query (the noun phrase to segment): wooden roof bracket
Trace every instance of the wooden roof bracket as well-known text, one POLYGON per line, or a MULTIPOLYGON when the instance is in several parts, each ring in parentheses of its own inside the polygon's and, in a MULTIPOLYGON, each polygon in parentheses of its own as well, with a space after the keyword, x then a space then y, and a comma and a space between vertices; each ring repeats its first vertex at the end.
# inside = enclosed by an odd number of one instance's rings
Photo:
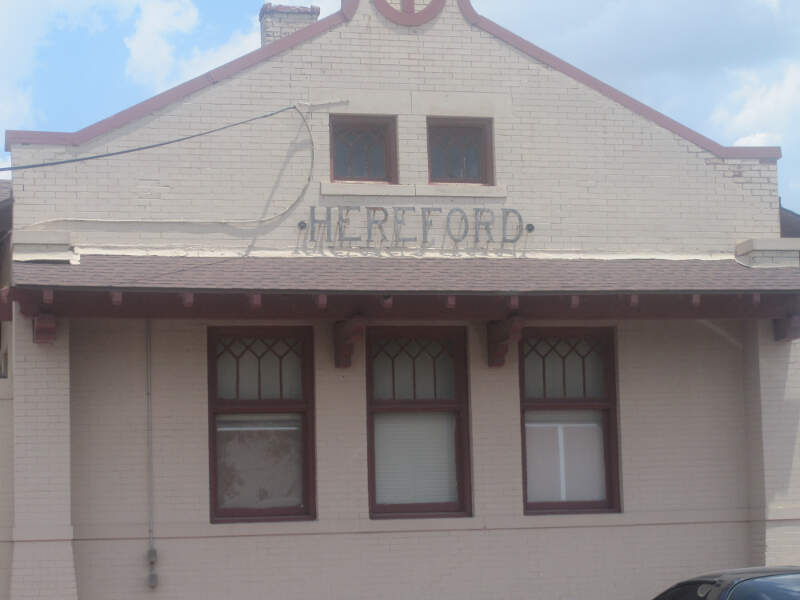
POLYGON ((334 353, 335 367, 341 369, 350 368, 352 364, 352 357, 356 343, 363 339, 366 329, 366 320, 362 317, 354 317, 348 320, 339 322, 334 325, 334 353))
POLYGON ((776 342, 790 342, 800 339, 800 315, 796 314, 788 317, 775 319, 773 321, 774 338, 776 342))
POLYGON ((51 344, 55 342, 57 333, 57 320, 55 316, 51 314, 43 313, 33 318, 33 342, 36 344, 51 344))
POLYGON ((489 322, 487 326, 488 362, 489 367, 501 367, 505 365, 508 352, 511 347, 518 343, 521 337, 523 322, 522 318, 518 316, 513 316, 504 320, 489 322))

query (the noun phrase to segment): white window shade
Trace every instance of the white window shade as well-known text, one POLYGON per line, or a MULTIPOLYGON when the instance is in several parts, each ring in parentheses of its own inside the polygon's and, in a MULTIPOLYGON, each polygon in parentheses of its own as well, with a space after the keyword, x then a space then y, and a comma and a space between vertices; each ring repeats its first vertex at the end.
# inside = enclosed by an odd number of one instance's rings
POLYGON ((525 415, 527 482, 528 502, 536 503, 553 502, 581 502, 602 501, 606 499, 606 483, 603 422, 602 411, 528 411, 525 415))
POLYGON ((376 503, 389 505, 427 503, 453 503, 458 501, 458 491, 456 457, 456 415, 451 413, 381 413, 374 416, 374 446, 376 503))

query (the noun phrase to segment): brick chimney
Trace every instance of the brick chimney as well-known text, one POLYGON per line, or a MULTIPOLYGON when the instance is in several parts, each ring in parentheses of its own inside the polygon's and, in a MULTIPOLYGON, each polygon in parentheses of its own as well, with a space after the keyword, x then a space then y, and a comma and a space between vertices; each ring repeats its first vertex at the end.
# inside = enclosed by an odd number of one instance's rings
POLYGON ((262 41, 262 47, 289 35, 317 21, 320 13, 320 8, 316 6, 288 6, 266 3, 262 8, 259 15, 261 25, 262 41))

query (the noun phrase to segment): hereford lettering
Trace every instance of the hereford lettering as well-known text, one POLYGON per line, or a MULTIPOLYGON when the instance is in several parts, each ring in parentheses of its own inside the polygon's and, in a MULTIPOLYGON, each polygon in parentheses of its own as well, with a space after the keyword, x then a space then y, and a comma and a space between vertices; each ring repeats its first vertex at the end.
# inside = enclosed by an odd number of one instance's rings
POLYGON ((449 241, 457 245, 469 240, 478 245, 486 243, 516 244, 522 237, 525 230, 525 224, 521 213, 515 209, 463 208, 418 207, 406 206, 388 208, 382 207, 343 206, 334 208, 311 207, 309 221, 311 240, 320 241, 373 245, 388 243, 396 246, 415 245, 424 248, 435 246, 443 241, 449 241))

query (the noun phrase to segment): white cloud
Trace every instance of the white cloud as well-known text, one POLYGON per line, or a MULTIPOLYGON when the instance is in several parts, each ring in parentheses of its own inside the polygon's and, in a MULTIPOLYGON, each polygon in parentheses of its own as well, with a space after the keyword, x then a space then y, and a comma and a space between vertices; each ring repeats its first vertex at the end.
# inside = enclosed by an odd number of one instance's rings
POLYGON ((177 59, 173 65, 172 84, 177 84, 200 75, 259 48, 261 41, 260 25, 257 17, 254 17, 250 28, 245 31, 237 31, 224 43, 219 46, 204 50, 194 47, 191 56, 177 59))
MULTIPOLYGON (((194 0, 39 0, 35 2, 22 2, 18 0, 0 0, 0 56, 6 57, 0 64, 0 138, 6 129, 37 128, 41 116, 31 92, 31 85, 37 73, 38 53, 57 29, 74 28, 94 32, 103 30, 111 23, 125 22, 135 18, 132 32, 124 41, 129 51, 125 73, 133 81, 146 87, 149 92, 159 91, 209 70, 257 48, 261 42, 256 14, 248 30, 236 32, 220 46, 180 53, 177 48, 178 37, 195 31, 200 23, 200 16, 194 0)), ((329 0, 328 3, 337 4, 339 0, 329 0)))
POLYGON ((320 16, 323 17, 340 10, 341 6, 341 0, 285 0, 279 3, 294 6, 305 6, 312 5, 320 7, 321 11, 320 16))
MULTIPOLYGON (((37 2, 23 2, 15 0, 0 0, 0 56, 5 57, 0 63, 0 136, 7 129, 33 128, 37 125, 38 115, 31 88, 37 65, 37 53, 47 39, 48 34, 57 27, 83 27, 96 30, 102 24, 102 17, 111 11, 118 17, 130 11, 133 0, 41 0, 37 2)), ((0 165, 9 166, 8 154, 0 153, 0 165)), ((0 177, 7 178, 9 173, 0 173, 0 177)))
POLYGON ((130 52, 126 69, 127 75, 136 83, 157 89, 163 88, 171 81, 176 62, 174 45, 169 38, 176 33, 189 33, 197 26, 199 19, 197 8, 191 0, 139 0, 139 11, 134 33, 124 40, 130 52))
POLYGON ((732 137, 737 138, 737 145, 743 145, 747 142, 783 140, 786 134, 793 131, 800 116, 800 63, 790 63, 780 70, 777 77, 767 81, 764 75, 754 71, 741 71, 736 73, 737 85, 735 89, 714 112, 712 117, 713 121, 732 137))
MULTIPOLYGON (((261 42, 260 25, 255 13, 248 29, 234 32, 228 40, 217 46, 202 49, 195 46, 187 56, 176 55, 175 44, 170 40, 178 34, 189 34, 200 24, 199 14, 192 0, 116 0, 134 2, 138 5, 139 13, 134 33, 125 40, 130 52, 126 72, 132 80, 149 88, 156 93, 195 77, 259 48, 261 42)), ((283 0, 286 5, 307 6, 311 3, 321 8, 321 18, 339 10, 341 6, 341 0, 283 0)))
POLYGON ((762 5, 766 6, 776 13, 780 11, 781 4, 781 0, 756 0, 756 2, 762 5))
POLYGON ((772 146, 781 145, 784 135, 772 133, 761 132, 739 138, 734 142, 733 146, 772 146))

